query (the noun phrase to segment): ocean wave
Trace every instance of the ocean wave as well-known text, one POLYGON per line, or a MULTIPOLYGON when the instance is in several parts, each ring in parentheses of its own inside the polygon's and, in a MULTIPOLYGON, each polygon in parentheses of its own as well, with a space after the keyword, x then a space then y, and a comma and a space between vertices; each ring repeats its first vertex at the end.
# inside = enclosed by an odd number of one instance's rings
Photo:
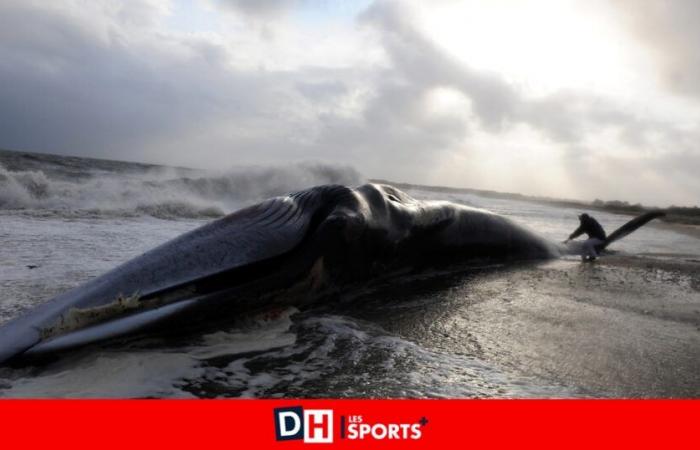
POLYGON ((362 179, 358 172, 350 167, 329 165, 318 163, 304 163, 287 166, 241 168, 218 172, 209 172, 183 169, 155 168, 148 170, 113 172, 86 169, 80 176, 68 177, 53 176, 49 170, 9 170, 0 164, 0 211, 9 211, 38 216, 93 217, 151 216, 164 219, 185 218, 209 218, 218 217, 241 207, 269 197, 299 190, 315 185, 336 183, 351 185, 360 184, 362 179))

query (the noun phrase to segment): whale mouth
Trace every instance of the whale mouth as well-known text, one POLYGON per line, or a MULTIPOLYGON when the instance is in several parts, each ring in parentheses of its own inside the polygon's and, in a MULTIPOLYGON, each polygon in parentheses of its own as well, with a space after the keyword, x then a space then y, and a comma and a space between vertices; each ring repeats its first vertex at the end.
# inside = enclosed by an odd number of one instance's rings
POLYGON ((68 350, 89 344, 104 341, 127 334, 136 332, 192 307, 197 299, 191 299, 148 310, 138 312, 101 323, 73 329, 45 339, 22 354, 22 357, 30 358, 39 357, 58 352, 68 350))
MULTIPOLYGON (((270 265, 286 264, 282 259, 291 260, 296 259, 293 251, 291 255, 282 255, 277 261, 266 261, 256 266, 233 269, 142 296, 136 294, 126 297, 120 296, 112 302, 92 308, 71 308, 59 317, 53 325, 41 329, 41 341, 23 353, 22 357, 33 358, 90 344, 104 341, 156 327, 163 322, 192 312, 211 317, 211 310, 229 307, 239 314, 262 309, 278 304, 293 304, 310 303, 327 292, 329 287, 325 278, 323 258, 317 259, 305 273, 291 284, 275 289, 271 288, 273 282, 279 283, 285 280, 272 280, 268 270, 270 265), (235 307, 230 304, 235 298, 235 307)), ((285 278, 290 280, 293 274, 289 271, 285 278)))

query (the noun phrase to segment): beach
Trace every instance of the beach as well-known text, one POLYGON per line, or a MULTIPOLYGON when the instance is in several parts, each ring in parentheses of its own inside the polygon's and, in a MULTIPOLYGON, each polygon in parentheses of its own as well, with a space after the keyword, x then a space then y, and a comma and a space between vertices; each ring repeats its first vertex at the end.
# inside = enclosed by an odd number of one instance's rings
MULTIPOLYGON (((655 221, 616 243, 594 263, 583 263, 575 256, 539 261, 476 264, 407 273, 360 285, 314 304, 267 311, 248 317, 231 317, 229 322, 188 334, 138 335, 68 352, 38 363, 0 368, 0 397, 216 398, 220 397, 289 398, 367 397, 380 398, 700 398, 700 274, 700 241, 697 227, 655 221)), ((363 182, 344 170, 312 167, 268 168, 252 172, 212 173, 51 156, 4 154, 1 182, 5 183, 0 212, 0 322, 4 322, 164 242, 245 205, 313 184, 363 182), (289 183, 269 183, 269 173, 289 183)), ((563 240, 576 226, 578 209, 463 193, 439 193, 414 187, 407 193, 419 199, 445 200, 494 211, 555 242, 563 240)), ((611 232, 632 217, 600 211, 591 213, 611 232)))

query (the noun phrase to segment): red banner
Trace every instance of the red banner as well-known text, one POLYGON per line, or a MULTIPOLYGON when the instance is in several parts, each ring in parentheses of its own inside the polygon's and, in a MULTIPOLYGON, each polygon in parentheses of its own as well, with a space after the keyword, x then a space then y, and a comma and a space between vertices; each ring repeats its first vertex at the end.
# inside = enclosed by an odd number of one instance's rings
POLYGON ((598 448, 602 446, 622 448, 641 447, 671 448, 697 445, 697 425, 700 418, 700 402, 695 401, 459 400, 208 400, 26 401, 0 400, 0 429, 3 448, 68 448, 75 449, 188 448, 265 448, 288 449, 310 446, 314 448, 476 448, 480 449, 533 447, 539 449, 577 447, 598 448))

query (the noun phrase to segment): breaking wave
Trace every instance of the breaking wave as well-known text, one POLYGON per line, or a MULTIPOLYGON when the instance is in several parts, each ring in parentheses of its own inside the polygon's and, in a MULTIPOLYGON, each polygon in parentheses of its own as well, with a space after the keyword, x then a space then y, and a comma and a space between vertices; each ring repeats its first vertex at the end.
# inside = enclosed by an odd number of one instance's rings
POLYGON ((334 166, 318 163, 303 163, 282 167, 255 167, 216 172, 163 168, 117 172, 85 169, 79 176, 57 176, 49 170, 9 170, 0 164, 0 212, 9 210, 31 215, 77 217, 153 216, 159 218, 214 218, 269 197, 307 188, 314 185, 338 183, 349 185, 361 184, 362 178, 354 168, 343 166, 334 166))

